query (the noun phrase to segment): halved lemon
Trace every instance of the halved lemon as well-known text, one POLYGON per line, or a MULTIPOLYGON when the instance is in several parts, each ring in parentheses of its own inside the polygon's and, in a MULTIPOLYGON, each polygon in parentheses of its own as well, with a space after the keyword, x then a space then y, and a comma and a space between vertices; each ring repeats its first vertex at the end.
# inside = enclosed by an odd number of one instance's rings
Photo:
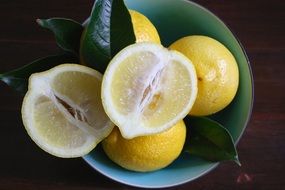
POLYGON ((60 157, 79 157, 88 153, 104 138, 112 131, 113 124, 105 113, 101 101, 101 88, 102 76, 99 72, 87 67, 75 64, 63 64, 47 71, 31 75, 29 82, 29 88, 27 93, 24 98, 22 106, 22 119, 25 127, 29 135, 37 145, 50 154, 60 157))
POLYGON ((130 45, 119 52, 110 62, 104 75, 102 85, 102 100, 103 106, 108 116, 119 128, 123 137, 129 139, 137 136, 141 136, 159 133, 166 130, 174 125, 188 114, 197 96, 197 78, 195 68, 189 59, 177 51, 171 51, 158 44, 147 42, 130 45))

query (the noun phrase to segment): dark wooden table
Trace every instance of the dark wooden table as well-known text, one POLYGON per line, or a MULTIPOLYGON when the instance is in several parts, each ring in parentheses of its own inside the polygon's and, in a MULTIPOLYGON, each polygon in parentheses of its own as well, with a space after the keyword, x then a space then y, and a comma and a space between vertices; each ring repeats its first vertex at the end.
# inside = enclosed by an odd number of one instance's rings
MULTIPOLYGON (((285 81, 285 1, 281 0, 223 0, 218 1, 196 0, 195 2, 199 3, 218 15, 237 35, 247 51, 253 71, 255 88, 255 102, 252 117, 244 134, 238 145, 238 151, 243 167, 239 167, 232 163, 224 163, 210 173, 192 182, 177 187, 172 189, 285 189, 285 81)), ((92 169, 81 159, 62 159, 51 156, 39 149, 30 139, 23 128, 20 113, 22 97, 0 82, 0 121, 1 125, 0 138, 0 189, 78 189, 82 190, 89 189, 131 189, 133 188, 112 181, 92 169)), ((39 57, 57 52, 58 50, 53 40, 53 36, 39 28, 35 22, 36 18, 46 18, 54 16, 72 18, 78 21, 83 21, 88 15, 91 9, 92 1, 77 0, 73 1, 65 0, 0 0, 0 72, 7 71, 29 62, 39 57)))

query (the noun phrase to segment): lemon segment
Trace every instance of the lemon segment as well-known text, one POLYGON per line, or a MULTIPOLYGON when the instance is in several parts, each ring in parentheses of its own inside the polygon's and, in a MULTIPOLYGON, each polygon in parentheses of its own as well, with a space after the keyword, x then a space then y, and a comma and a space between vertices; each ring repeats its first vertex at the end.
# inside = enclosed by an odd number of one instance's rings
POLYGON ((29 89, 24 98, 22 106, 22 117, 24 125, 28 133, 35 142, 44 150, 49 153, 59 157, 77 157, 82 156, 88 153, 104 138, 111 132, 113 125, 105 113, 101 101, 101 87, 102 75, 96 71, 87 67, 74 64, 63 64, 45 72, 33 74, 29 80, 29 89))
POLYGON ((139 136, 158 133, 167 129, 185 117, 190 110, 196 98, 197 92, 197 81, 195 69, 190 60, 178 52, 168 50, 160 45, 153 43, 137 43, 126 48, 116 55, 109 64, 103 78, 102 87, 102 98, 103 106, 107 114, 110 118, 119 128, 124 138, 131 138, 139 136))

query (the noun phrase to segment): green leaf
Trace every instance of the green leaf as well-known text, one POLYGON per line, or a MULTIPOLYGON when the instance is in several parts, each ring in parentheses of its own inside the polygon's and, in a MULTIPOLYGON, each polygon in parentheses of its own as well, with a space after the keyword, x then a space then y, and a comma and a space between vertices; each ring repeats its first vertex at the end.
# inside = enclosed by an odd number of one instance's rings
POLYGON ((37 23, 42 27, 47 29, 53 32, 55 36, 56 41, 59 47, 66 51, 74 53, 76 55, 80 54, 79 53, 80 41, 83 30, 83 26, 79 23, 70 19, 60 18, 52 18, 48 19, 37 19, 37 23))
POLYGON ((83 62, 88 65, 103 73, 112 57, 122 49, 127 46, 134 43, 136 39, 134 34, 133 27, 130 14, 128 10, 125 5, 123 0, 96 0, 91 13, 90 19, 85 32, 83 33, 80 52, 80 55, 83 62))
POLYGON ((31 63, 19 68, 3 74, 0 74, 0 79, 15 90, 23 94, 27 91, 28 83, 28 79, 30 75, 37 72, 41 72, 49 69, 60 64, 67 63, 77 63, 80 61, 74 55, 66 53, 62 54, 56 55, 53 55, 36 60, 31 63))
POLYGON ((198 156, 202 158, 213 162, 230 160, 235 161, 239 166, 240 164, 237 152, 231 135, 226 128, 217 122, 208 118, 202 117, 191 117, 187 116, 185 119, 185 122, 188 128, 186 143, 184 148, 186 152, 189 152, 190 154, 198 156))

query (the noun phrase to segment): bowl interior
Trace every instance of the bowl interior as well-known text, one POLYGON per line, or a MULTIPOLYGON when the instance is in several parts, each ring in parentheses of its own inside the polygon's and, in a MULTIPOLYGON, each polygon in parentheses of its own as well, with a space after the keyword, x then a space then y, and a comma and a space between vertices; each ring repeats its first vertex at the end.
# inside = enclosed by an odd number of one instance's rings
MULTIPOLYGON (((240 78, 238 91, 232 103, 227 108, 211 117, 223 124, 230 132, 236 144, 245 128, 250 117, 253 100, 253 85, 251 69, 246 55, 238 41, 232 33, 223 22, 210 12, 204 8, 194 3, 183 0, 126 0, 127 8, 136 10, 142 13, 148 17, 156 27, 161 37, 162 44, 167 47, 172 43, 182 37, 189 35, 206 35, 218 40, 222 43, 232 52, 236 59, 238 64, 240 78)), ((219 163, 211 163, 189 155, 183 152, 178 159, 168 167, 155 172, 143 173, 128 171, 118 166, 108 159, 102 150, 99 146, 83 159, 95 169, 106 176, 119 182, 138 187, 150 187, 155 188, 164 187, 168 187, 184 183, 190 181, 199 177, 213 169, 219 163)))

